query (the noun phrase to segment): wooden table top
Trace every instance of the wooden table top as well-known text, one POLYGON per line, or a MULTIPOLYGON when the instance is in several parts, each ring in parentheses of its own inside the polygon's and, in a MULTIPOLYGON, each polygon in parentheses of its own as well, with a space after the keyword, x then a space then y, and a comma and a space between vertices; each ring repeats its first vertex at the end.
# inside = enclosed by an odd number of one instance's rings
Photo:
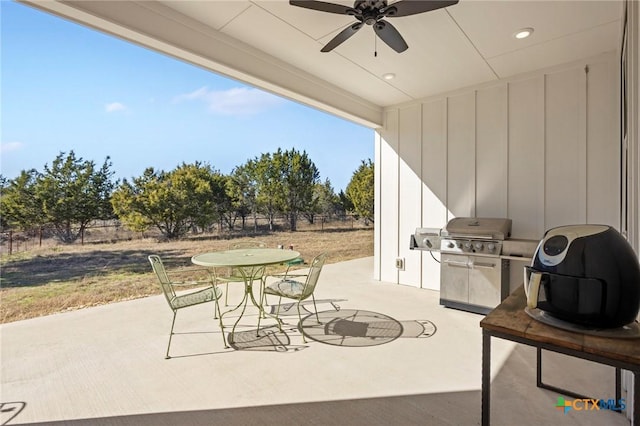
POLYGON ((509 296, 480 322, 480 326, 485 330, 492 332, 501 333, 539 343, 545 343, 568 349, 584 352, 640 366, 640 339, 627 339, 595 336, 576 332, 568 331, 545 324, 529 316, 524 310, 526 303, 526 297, 523 285, 509 296))

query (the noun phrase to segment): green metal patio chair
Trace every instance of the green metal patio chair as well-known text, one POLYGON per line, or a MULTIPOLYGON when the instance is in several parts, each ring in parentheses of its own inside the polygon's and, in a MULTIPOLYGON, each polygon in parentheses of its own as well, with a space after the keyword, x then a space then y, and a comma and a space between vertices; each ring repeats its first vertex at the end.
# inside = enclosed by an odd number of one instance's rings
MULTIPOLYGON (((180 309, 209 302, 214 302, 214 319, 219 318, 220 326, 223 336, 224 343, 224 330, 220 308, 218 302, 222 295, 222 291, 217 286, 216 280, 209 270, 205 269, 197 269, 198 272, 207 273, 208 280, 183 282, 177 281, 172 281, 167 273, 163 263, 159 256, 151 254, 148 258, 157 277, 169 306, 173 312, 173 317, 165 359, 170 359, 169 353, 177 312, 180 309), (176 294, 176 287, 194 285, 205 285, 206 287, 192 292, 176 294)), ((189 271, 196 271, 194 268, 189 271)))
POLYGON ((300 308, 300 303, 310 297, 313 301, 315 315, 318 323, 320 323, 315 300, 314 294, 322 268, 325 262, 327 254, 322 252, 311 261, 308 273, 304 274, 286 273, 282 275, 273 275, 271 277, 282 278, 275 282, 265 286, 264 291, 265 295, 272 295, 279 296, 279 301, 275 316, 281 330, 282 321, 279 317, 280 305, 283 297, 297 301, 296 305, 299 319, 298 327, 306 344, 306 339, 302 330, 302 320, 300 308))

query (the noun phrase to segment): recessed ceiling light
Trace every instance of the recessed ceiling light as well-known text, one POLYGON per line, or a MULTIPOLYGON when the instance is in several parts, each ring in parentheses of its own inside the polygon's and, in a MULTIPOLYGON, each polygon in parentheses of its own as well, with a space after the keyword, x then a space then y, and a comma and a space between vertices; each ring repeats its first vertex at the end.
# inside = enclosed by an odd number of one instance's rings
POLYGON ((522 28, 514 33, 513 36, 517 39, 523 39, 528 37, 534 32, 534 28, 522 28))
POLYGON ((386 80, 391 80, 395 78, 395 74, 393 73, 386 73, 381 76, 386 80))

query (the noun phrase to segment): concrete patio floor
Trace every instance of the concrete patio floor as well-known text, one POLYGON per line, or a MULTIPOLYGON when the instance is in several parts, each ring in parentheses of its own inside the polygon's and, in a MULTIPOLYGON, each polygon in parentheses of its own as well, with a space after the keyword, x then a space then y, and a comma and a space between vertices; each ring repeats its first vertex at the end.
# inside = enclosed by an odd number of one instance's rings
MULTIPOLYGON (((250 306, 242 319, 237 341, 242 350, 224 348, 217 322, 211 319, 212 303, 182 310, 178 314, 171 359, 163 359, 172 315, 162 295, 1 325, 0 330, 1 353, 0 424, 167 425, 480 425, 481 330, 478 323, 483 316, 441 307, 436 292, 371 280, 374 259, 365 258, 325 266, 315 295, 325 316, 351 315, 362 323, 376 317, 383 326, 379 327, 369 321, 366 339, 348 331, 328 342, 309 339, 306 345, 295 327, 297 315, 283 317, 292 326, 277 334, 272 320, 265 321, 264 337, 257 342, 239 338, 254 335, 249 328, 257 323, 257 310, 250 306), (341 308, 337 313, 327 301, 335 301, 341 308), (417 336, 423 327, 427 335, 417 336)), ((493 338, 492 351, 492 425, 629 425, 624 415, 608 411, 559 411, 555 407, 559 394, 535 387, 535 349, 493 338)), ((614 398, 614 370, 610 368, 545 352, 544 381, 598 398, 614 398)), ((241 298, 241 287, 230 287, 231 301, 241 298)), ((233 324, 235 312, 224 319, 226 324, 233 324)))

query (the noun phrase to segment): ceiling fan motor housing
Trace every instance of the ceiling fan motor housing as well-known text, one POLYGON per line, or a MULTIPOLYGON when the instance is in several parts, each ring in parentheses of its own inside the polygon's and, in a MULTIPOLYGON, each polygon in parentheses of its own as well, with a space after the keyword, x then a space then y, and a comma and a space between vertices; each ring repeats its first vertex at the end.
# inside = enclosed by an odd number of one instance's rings
POLYGON ((387 8, 387 0, 356 0, 354 4, 354 9, 356 13, 351 14, 363 22, 368 25, 373 25, 381 19, 388 15, 393 16, 384 12, 383 9, 387 8))

